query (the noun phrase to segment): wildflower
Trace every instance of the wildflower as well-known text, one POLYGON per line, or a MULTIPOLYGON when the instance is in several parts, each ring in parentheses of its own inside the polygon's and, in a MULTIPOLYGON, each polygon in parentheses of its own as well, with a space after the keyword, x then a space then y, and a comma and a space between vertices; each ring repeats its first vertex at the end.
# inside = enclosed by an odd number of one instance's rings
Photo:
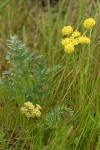
POLYGON ((22 113, 27 113, 27 108, 23 107, 20 109, 22 113))
POLYGON ((34 111, 31 111, 30 115, 31 113, 31 118, 35 118, 36 116, 36 114, 35 109, 34 111))
POLYGON ((80 32, 79 31, 75 31, 72 33, 72 37, 79 37, 80 36, 80 32))
POLYGON ((90 19, 86 19, 83 24, 84 27, 88 29, 92 28, 96 23, 94 19, 92 18, 88 18, 90 19))
POLYGON ((63 35, 68 35, 72 33, 73 32, 73 28, 70 26, 66 26, 64 27, 63 27, 62 31, 63 35))
POLYGON ((90 38, 89 38, 85 36, 82 36, 78 38, 79 43, 84 44, 90 44, 90 38))
POLYGON ((74 46, 79 44, 78 38, 74 38, 72 35, 70 38, 70 41, 74 46))
POLYGON ((61 43, 64 47, 65 43, 65 39, 62 39, 61 43))
POLYGON ((36 104, 36 107, 40 109, 42 109, 40 105, 38 104, 36 104))
POLYGON ((33 117, 34 116, 30 113, 28 111, 25 115, 28 119, 32 117, 33 119, 35 116, 33 117))
POLYGON ((24 106, 29 109, 34 109, 34 104, 33 106, 32 102, 26 102, 25 101, 24 106))
POLYGON ((70 38, 64 38, 66 39, 62 39, 61 44, 64 46, 70 42, 71 41, 70 38))
POLYGON ((77 39, 76 38, 73 42, 74 46, 79 44, 79 40, 77 39))
POLYGON ((35 112, 36 117, 40 117, 41 116, 41 112, 40 112, 38 107, 37 109, 36 107, 35 112))
POLYGON ((73 43, 74 46, 79 44, 79 40, 78 39, 74 39, 72 43, 73 43))
MULTIPOLYGON (((75 50, 75 46, 77 46, 79 44, 90 44, 90 38, 85 36, 81 36, 81 33, 78 31, 77 30, 73 32, 73 28, 70 26, 65 26, 62 30, 63 35, 68 35, 68 37, 66 37, 63 39, 62 39, 61 43, 64 47, 65 52, 69 54, 73 52, 75 50)), ((92 18, 88 18, 90 19, 86 19, 83 24, 85 28, 87 28, 88 29, 93 27, 96 23, 94 19, 92 18)))
POLYGON ((69 45, 65 45, 65 52, 69 54, 74 51, 74 45, 71 43, 67 44, 69 45))
POLYGON ((25 101, 24 106, 28 107, 33 106, 32 102, 26 102, 25 101))
POLYGON ((42 109, 40 105, 38 104, 37 103, 35 107, 32 103, 33 102, 25 102, 24 105, 25 106, 20 109, 21 110, 21 114, 22 112, 28 119, 31 118, 40 117, 41 115, 40 109, 41 110, 42 109))

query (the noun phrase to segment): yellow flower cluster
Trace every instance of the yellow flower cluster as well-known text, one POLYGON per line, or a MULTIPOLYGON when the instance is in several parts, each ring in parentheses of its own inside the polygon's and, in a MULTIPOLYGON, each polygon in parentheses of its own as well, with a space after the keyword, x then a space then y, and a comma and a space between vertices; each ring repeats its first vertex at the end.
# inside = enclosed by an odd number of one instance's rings
POLYGON ((89 38, 85 36, 80 36, 78 39, 79 43, 84 44, 90 44, 90 38, 89 38))
POLYGON ((62 30, 63 35, 68 35, 72 33, 73 32, 73 28, 70 26, 65 26, 62 30))
POLYGON ((19 110, 21 110, 21 113, 25 114, 25 115, 28 119, 31 118, 40 117, 41 115, 41 111, 40 110, 42 109, 40 105, 36 104, 36 106, 34 106, 32 102, 25 102, 23 107, 19 110))
POLYGON ((76 31, 72 33, 72 37, 79 37, 80 36, 80 32, 78 31, 76 31))
POLYGON ((92 18, 88 18, 90 19, 86 19, 83 24, 84 27, 88 29, 92 28, 96 23, 94 19, 92 18))
MULTIPOLYGON (((73 33, 73 28, 70 26, 65 26, 62 30, 62 32, 64 36, 64 38, 65 39, 62 39, 61 43, 64 47, 65 52, 69 54, 73 52, 75 50, 75 46, 79 45, 80 44, 90 44, 90 38, 82 35, 81 34, 79 31, 74 31, 73 33), (65 36, 69 36, 67 37, 65 37, 65 36)), ((90 19, 86 19, 83 24, 85 26, 83 27, 89 28, 93 27, 96 23, 95 22, 92 18, 88 18, 90 19)))

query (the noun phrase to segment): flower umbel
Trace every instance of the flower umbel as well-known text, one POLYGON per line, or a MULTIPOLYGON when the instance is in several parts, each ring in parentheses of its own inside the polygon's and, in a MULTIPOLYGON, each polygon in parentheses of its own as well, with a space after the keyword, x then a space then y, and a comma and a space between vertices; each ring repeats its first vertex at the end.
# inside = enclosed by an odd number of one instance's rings
POLYGON ((40 105, 38 104, 37 103, 35 107, 32 103, 33 102, 25 102, 24 105, 25 106, 20 109, 21 110, 21 114, 22 112, 28 119, 31 118, 40 117, 41 115, 41 111, 40 110, 42 109, 40 105))
MULTIPOLYGON (((75 46, 79 45, 80 44, 88 44, 86 45, 90 44, 91 41, 89 37, 85 36, 85 32, 83 35, 78 31, 76 29, 73 33, 73 28, 70 26, 64 26, 63 30, 62 28, 62 32, 64 36, 64 37, 61 42, 62 46, 64 46, 64 48, 65 52, 69 54, 73 52, 74 50, 75 52, 75 46), (65 37, 66 36, 68 37, 65 37)), ((90 19, 86 19, 83 24, 85 28, 87 28, 88 29, 93 27, 96 23, 94 19, 92 18, 88 18, 90 19)))
POLYGON ((68 45, 70 41, 71 43, 71 39, 69 38, 64 38, 66 39, 62 39, 61 43, 64 47, 67 43, 68 45))
POLYGON ((64 26, 62 30, 63 35, 69 35, 73 32, 73 28, 70 26, 64 26))
POLYGON ((72 33, 72 37, 79 37, 80 36, 80 32, 79 31, 75 31, 72 33))
POLYGON ((90 44, 90 38, 89 38, 85 36, 82 36, 78 38, 79 43, 84 44, 90 44))
POLYGON ((84 27, 88 29, 92 28, 96 23, 94 19, 92 18, 88 18, 90 19, 86 19, 83 24, 84 27))
POLYGON ((74 51, 74 45, 71 43, 67 44, 69 45, 65 45, 65 52, 67 52, 69 54, 74 51))

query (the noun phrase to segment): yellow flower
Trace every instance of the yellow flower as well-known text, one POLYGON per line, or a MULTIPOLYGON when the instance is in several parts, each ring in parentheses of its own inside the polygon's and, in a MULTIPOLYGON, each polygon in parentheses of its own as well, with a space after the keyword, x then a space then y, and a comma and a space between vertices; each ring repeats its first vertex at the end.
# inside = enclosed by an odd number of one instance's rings
POLYGON ((64 47, 65 43, 65 39, 62 39, 61 43, 64 47))
POLYGON ((38 109, 42 109, 40 105, 38 104, 36 104, 36 106, 38 109))
POLYGON ((33 119, 34 118, 36 117, 35 109, 31 111, 31 115, 33 119))
POLYGON ((80 36, 80 32, 79 31, 75 31, 72 33, 72 37, 79 37, 80 36))
POLYGON ((41 115, 41 113, 39 109, 37 107, 35 110, 36 117, 40 117, 41 115))
POLYGON ((74 38, 72 35, 70 38, 70 41, 74 46, 79 44, 79 42, 78 38, 74 38))
POLYGON ((27 113, 28 109, 27 111, 27 108, 23 107, 20 109, 22 113, 27 113))
POLYGON ((26 102, 25 101, 24 106, 29 109, 34 109, 34 104, 33 106, 32 102, 26 102))
POLYGON ((79 40, 78 39, 74 39, 72 42, 74 46, 79 44, 79 40))
POLYGON ((42 109, 40 105, 38 104, 37 103, 35 107, 32 102, 25 102, 24 105, 25 106, 20 109, 23 114, 25 114, 25 115, 28 119, 31 118, 40 117, 41 115, 40 109, 42 109))
POLYGON ((84 27, 88 29, 92 28, 96 23, 94 19, 92 18, 88 18, 90 19, 86 19, 83 24, 84 27))
POLYGON ((64 38, 66 39, 62 39, 61 44, 64 46, 70 42, 71 41, 70 38, 64 38))
POLYGON ((90 44, 90 38, 89 38, 85 36, 82 36, 78 38, 79 43, 84 44, 90 44))
POLYGON ((64 27, 63 27, 62 31, 63 35, 68 35, 72 33, 73 32, 73 28, 70 26, 66 26, 64 27))
POLYGON ((69 45, 65 45, 65 52, 69 54, 73 52, 74 50, 74 45, 71 43, 67 44, 69 45))
POLYGON ((25 115, 28 119, 32 117, 33 119, 33 115, 29 112, 28 111, 25 115))
POLYGON ((26 102, 25 101, 24 106, 29 107, 33 105, 32 102, 26 102))

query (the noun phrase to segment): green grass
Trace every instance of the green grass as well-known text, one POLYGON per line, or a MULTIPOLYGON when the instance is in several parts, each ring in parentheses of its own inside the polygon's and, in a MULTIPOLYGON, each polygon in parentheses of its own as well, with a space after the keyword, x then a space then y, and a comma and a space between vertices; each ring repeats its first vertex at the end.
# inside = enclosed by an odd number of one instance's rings
MULTIPOLYGON (((99 20, 100 16, 100 1, 95 2, 88 0, 78 0, 77 2, 72 0, 68 1, 60 1, 55 7, 51 7, 49 2, 47 8, 42 8, 37 1, 34 6, 30 7, 29 1, 18 0, 6 0, 5 2, 2 0, 0 2, 0 117, 0 149, 3 150, 76 150, 100 150, 100 96, 99 92, 100 72, 99 64, 100 54, 100 24, 99 20), (62 35, 61 30, 64 25, 71 25, 84 33, 84 29, 82 25, 83 21, 89 17, 93 17, 96 22, 96 26, 86 34, 91 37, 91 42, 90 46, 81 46, 73 53, 69 55, 65 53, 61 44, 62 35), (9 64, 5 58, 9 50, 7 44, 10 35, 14 35, 17 34, 20 40, 22 40, 25 46, 16 56, 19 56, 9 64), (26 100, 31 101, 35 104, 38 103, 42 106, 42 116, 37 119, 27 119, 19 110, 26 100), (2 74, 8 69, 9 77, 2 74), (19 66, 20 72, 16 66, 19 61, 22 65, 19 66), (36 68, 34 70, 31 64, 36 64, 36 68), (30 76, 33 72, 34 80, 30 76), (41 60, 41 55, 44 55, 43 60, 41 60), (34 54, 34 58, 29 56, 34 54), (29 51, 24 48, 28 47, 29 51), (11 75, 12 71, 15 76, 11 75), (44 75, 40 73, 44 71, 44 75)), ((12 50, 10 54, 13 54, 12 50)))

